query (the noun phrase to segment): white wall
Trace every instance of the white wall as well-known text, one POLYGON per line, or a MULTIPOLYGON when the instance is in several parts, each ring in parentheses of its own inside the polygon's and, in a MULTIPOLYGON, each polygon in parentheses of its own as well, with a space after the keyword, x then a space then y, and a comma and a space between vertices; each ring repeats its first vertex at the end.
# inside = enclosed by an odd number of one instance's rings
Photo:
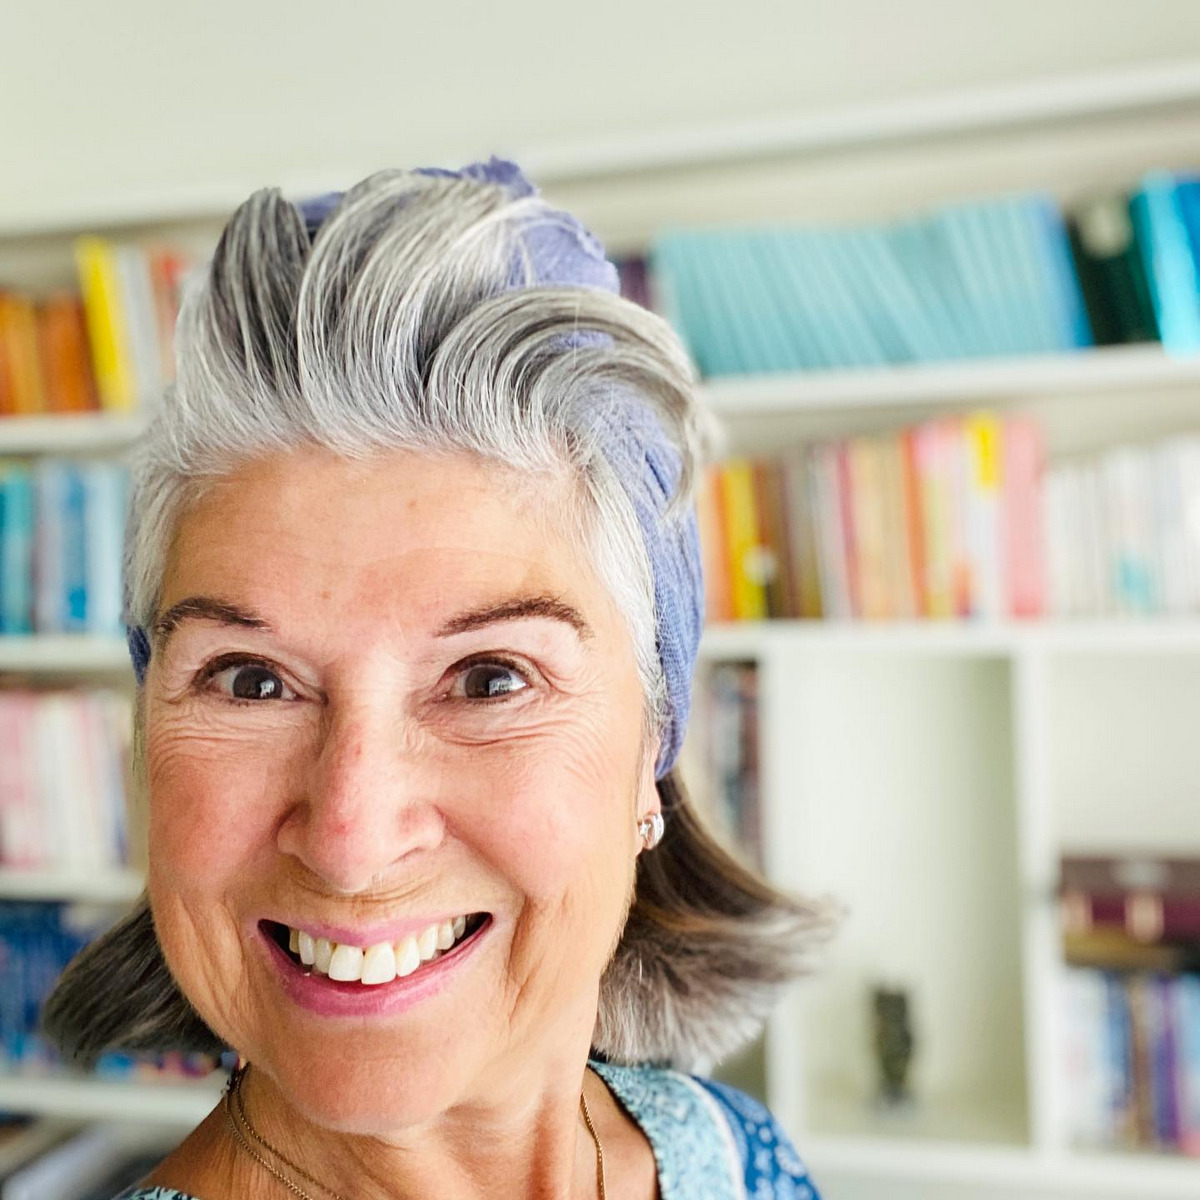
POLYGON ((8 0, 0 7, 0 231, 70 199, 81 212, 119 196, 160 195, 165 187, 235 196, 272 182, 290 189, 344 184, 379 166, 453 164, 494 151, 515 154, 586 138, 604 138, 1071 71, 1089 71, 1200 54, 1200 5, 1190 0, 871 0, 749 0, 717 5, 608 0, 605 4, 442 2, 420 6, 395 0, 361 0, 341 6, 308 0, 210 0, 197 4, 118 0, 109 3, 8 0))

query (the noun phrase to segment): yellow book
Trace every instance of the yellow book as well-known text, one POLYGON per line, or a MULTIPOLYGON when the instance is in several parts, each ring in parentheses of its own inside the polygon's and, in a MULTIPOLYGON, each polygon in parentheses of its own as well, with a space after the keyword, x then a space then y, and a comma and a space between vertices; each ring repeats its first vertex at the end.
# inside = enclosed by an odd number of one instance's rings
POLYGON ((136 405, 136 384, 129 347, 125 313, 113 249, 106 240, 98 237, 80 237, 75 244, 76 261, 84 303, 87 327, 96 379, 103 409, 121 412, 132 411, 136 405))
POLYGON ((767 611, 764 566, 755 495, 752 464, 745 458, 731 458, 722 464, 720 477, 726 532, 726 543, 730 576, 730 592, 732 615, 735 620, 761 620, 767 618, 767 611))
POLYGON ((0 356, 8 359, 9 379, 12 391, 12 411, 14 415, 28 415, 46 412, 46 400, 38 346, 37 321, 34 303, 29 297, 15 293, 9 293, 0 297, 0 306, 4 307, 4 318, 0 322, 0 356))
POLYGON ((996 619, 1008 615, 1007 610, 1000 509, 1002 484, 1003 432, 1001 421, 993 414, 982 412, 969 415, 964 421, 968 459, 967 515, 966 519, 968 560, 971 566, 972 595, 971 600, 972 616, 996 619))

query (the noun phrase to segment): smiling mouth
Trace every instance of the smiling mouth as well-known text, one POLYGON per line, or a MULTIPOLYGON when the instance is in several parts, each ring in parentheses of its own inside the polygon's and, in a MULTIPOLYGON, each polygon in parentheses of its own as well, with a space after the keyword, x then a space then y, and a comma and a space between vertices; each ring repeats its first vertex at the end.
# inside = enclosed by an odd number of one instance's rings
POLYGON ((323 976, 334 982, 357 983, 367 988, 422 973, 438 960, 456 955, 463 946, 473 940, 490 920, 489 913, 475 913, 429 926, 424 930, 393 942, 383 942, 368 946, 359 946, 313 937, 304 931, 265 918, 258 925, 303 974, 323 976))

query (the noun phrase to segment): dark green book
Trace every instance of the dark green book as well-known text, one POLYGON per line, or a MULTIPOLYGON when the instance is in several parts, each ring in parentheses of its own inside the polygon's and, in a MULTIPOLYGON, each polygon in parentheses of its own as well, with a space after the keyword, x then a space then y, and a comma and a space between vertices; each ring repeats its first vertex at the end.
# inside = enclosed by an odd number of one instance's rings
POLYGON ((1160 334, 1127 195, 1119 192, 1095 197, 1077 206, 1069 221, 1071 250, 1096 344, 1107 345, 1159 341, 1160 334))

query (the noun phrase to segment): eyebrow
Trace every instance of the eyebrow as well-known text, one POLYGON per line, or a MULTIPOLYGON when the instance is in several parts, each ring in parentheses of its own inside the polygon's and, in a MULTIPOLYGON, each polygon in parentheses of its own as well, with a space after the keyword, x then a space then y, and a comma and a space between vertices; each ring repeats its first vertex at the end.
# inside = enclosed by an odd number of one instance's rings
MULTIPOLYGON (((501 601, 488 603, 455 615, 436 630, 434 636, 440 638, 450 637, 498 622, 537 618, 556 620, 572 627, 581 641, 593 638, 594 632, 577 608, 558 597, 545 594, 512 597, 501 601)), ((153 622, 152 633, 155 646, 161 654, 171 636, 184 620, 210 620, 220 624, 272 631, 270 621, 252 609, 211 596, 191 596, 174 604, 153 622)))

